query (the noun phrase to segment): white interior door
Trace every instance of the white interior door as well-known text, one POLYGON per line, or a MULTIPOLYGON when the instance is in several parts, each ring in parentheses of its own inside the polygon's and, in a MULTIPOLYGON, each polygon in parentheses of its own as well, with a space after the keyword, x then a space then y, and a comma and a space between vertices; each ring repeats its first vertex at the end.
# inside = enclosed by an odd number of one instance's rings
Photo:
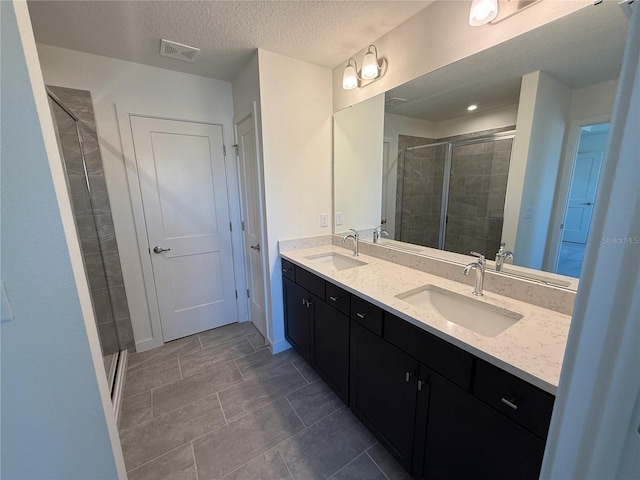
POLYGON ((573 175, 571 182, 570 193, 564 225, 563 241, 578 243, 586 243, 587 238, 589 231, 603 154, 601 153, 584 153, 577 155, 573 175))
POLYGON ((253 116, 249 116, 236 127, 240 184, 242 198, 243 234, 249 295, 249 308, 251 320, 264 337, 267 338, 264 296, 263 251, 261 243, 261 231, 258 166, 253 116))
POLYGON ((153 278, 160 315, 164 342, 237 321, 233 267, 222 131, 222 126, 145 117, 130 116, 131 125, 153 272, 153 278))

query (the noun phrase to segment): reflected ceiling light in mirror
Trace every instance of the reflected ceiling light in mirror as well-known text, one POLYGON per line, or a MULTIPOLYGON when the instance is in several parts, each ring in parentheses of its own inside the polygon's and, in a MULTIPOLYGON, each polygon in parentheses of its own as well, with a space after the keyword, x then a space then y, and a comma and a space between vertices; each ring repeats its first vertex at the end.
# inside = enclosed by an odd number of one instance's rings
POLYGON ((385 59, 378 59, 377 49, 374 45, 370 45, 363 59, 362 69, 359 73, 355 58, 350 58, 344 71, 343 76, 343 88, 347 90, 353 89, 359 86, 363 87, 382 77, 386 71, 387 63, 385 59))
POLYGON ((476 104, 472 104, 468 106, 467 109, 470 112, 474 111, 479 107, 476 104))
POLYGON ((498 0, 473 0, 470 11, 469 20, 469 26, 481 26, 486 24, 495 19, 498 13, 498 0))

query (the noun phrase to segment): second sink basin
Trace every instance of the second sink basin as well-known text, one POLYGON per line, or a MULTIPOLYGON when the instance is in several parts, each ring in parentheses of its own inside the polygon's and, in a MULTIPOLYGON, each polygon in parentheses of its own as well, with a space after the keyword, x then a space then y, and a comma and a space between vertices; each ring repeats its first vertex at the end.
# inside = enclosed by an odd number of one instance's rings
POLYGON ((306 259, 310 260, 315 264, 331 267, 339 271, 360 266, 366 265, 368 264, 355 258, 332 252, 330 253, 314 255, 305 257, 306 259))
POLYGON ((412 305, 422 309, 436 312, 444 319, 487 337, 495 337, 520 320, 523 315, 498 307, 484 303, 476 299, 466 297, 457 293, 451 292, 433 285, 426 285, 397 295, 396 297, 412 305))

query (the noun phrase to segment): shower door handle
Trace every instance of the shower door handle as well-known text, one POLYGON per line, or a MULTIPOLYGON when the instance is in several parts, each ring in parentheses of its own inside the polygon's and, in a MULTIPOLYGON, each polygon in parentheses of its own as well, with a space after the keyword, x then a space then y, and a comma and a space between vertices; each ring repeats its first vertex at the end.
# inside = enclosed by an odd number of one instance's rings
POLYGON ((172 250, 169 248, 161 248, 160 246, 156 246, 153 248, 153 252, 157 254, 168 251, 172 250))

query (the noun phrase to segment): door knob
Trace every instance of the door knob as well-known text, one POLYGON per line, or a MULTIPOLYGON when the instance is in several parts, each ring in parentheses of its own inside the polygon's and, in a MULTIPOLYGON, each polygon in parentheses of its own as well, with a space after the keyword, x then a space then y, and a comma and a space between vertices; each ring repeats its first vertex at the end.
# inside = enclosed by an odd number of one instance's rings
POLYGON ((250 246, 250 248, 255 250, 259 252, 260 250, 260 244, 258 244, 250 246))
POLYGON ((153 252, 157 254, 168 251, 172 250, 169 248, 161 248, 160 246, 156 246, 153 248, 153 252))

